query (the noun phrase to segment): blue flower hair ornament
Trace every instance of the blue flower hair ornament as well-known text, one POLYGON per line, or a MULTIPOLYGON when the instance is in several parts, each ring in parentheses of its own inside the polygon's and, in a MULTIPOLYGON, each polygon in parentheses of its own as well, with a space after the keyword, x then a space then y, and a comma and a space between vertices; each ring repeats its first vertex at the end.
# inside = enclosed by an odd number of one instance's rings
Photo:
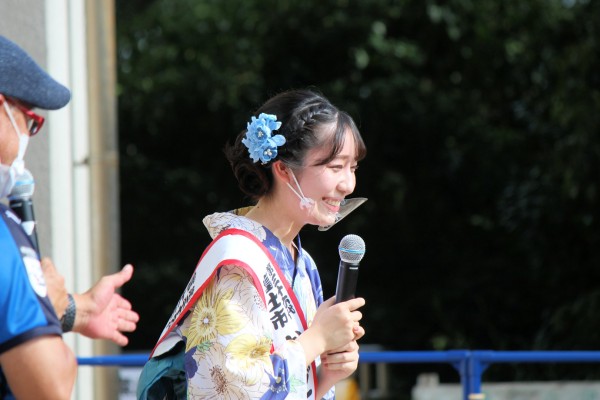
POLYGON ((278 153, 277 148, 283 145, 286 141, 285 137, 279 134, 272 136, 272 133, 280 128, 282 123, 278 121, 275 115, 262 113, 257 117, 253 116, 247 124, 247 131, 245 137, 242 142, 248 149, 249 154, 254 163, 260 161, 263 165, 274 159, 278 153))

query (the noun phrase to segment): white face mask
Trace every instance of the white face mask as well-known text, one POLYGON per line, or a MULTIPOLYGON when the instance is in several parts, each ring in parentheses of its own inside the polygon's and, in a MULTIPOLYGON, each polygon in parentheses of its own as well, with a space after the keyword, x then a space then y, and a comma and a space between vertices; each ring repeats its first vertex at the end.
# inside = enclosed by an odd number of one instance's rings
POLYGON ((29 139, 29 135, 20 133, 11 111, 5 100, 3 104, 7 114, 15 131, 19 138, 19 146, 18 155, 10 166, 0 164, 0 198, 4 198, 7 197, 13 188, 17 178, 25 169, 24 157, 27 147, 29 139))

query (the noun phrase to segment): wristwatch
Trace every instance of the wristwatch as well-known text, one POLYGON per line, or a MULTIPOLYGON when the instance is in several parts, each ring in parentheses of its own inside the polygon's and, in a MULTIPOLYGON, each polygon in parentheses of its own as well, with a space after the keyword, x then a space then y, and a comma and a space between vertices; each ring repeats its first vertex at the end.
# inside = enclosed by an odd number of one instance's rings
POLYGON ((76 307, 75 302, 73 297, 69 292, 68 297, 68 305, 63 315, 60 320, 63 332, 68 332, 72 330, 74 325, 76 313, 76 307))

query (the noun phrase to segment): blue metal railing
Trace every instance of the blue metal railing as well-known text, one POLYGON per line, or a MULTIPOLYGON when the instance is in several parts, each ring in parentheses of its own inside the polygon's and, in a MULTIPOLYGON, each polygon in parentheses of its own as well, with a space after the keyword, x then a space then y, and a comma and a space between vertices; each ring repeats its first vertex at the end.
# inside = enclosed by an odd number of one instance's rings
MULTIPOLYGON (((461 385, 463 390, 463 400, 468 400, 473 394, 481 394, 482 375, 491 364, 504 363, 589 363, 600 362, 600 351, 502 351, 480 350, 450 350, 448 351, 366 351, 360 353, 360 363, 443 363, 452 365, 459 373, 461 385)), ((123 366, 128 367, 144 365, 148 358, 148 354, 133 354, 129 355, 114 355, 78 358, 79 365, 104 366, 123 366)))
POLYGON ((466 393, 481 393, 481 379, 482 375, 491 364, 504 363, 589 363, 600 362, 600 351, 488 351, 480 350, 478 351, 471 351, 468 368, 470 377, 468 381, 469 386, 466 393))
POLYGON ((121 366, 128 367, 143 366, 149 358, 149 354, 145 353, 143 354, 111 355, 88 357, 78 357, 78 365, 104 366, 121 366))

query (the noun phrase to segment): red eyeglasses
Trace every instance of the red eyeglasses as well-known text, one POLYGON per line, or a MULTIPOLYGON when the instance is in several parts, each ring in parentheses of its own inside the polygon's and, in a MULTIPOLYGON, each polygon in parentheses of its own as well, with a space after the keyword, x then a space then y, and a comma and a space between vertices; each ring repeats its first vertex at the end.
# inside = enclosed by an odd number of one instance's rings
POLYGON ((17 101, 7 99, 9 103, 13 105, 18 109, 25 114, 27 120, 27 124, 31 137, 38 133, 44 124, 45 118, 35 113, 17 101))

